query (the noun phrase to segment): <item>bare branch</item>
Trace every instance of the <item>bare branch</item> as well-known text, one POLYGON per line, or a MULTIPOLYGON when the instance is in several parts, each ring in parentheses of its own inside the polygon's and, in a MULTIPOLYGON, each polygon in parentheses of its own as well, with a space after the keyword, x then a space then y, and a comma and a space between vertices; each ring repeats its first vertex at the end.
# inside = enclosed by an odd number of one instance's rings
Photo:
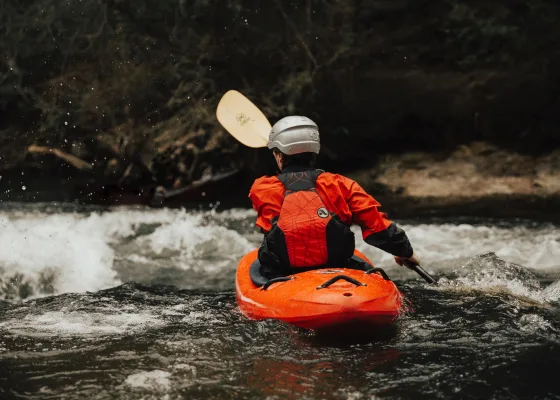
POLYGON ((281 0, 275 0, 276 5, 286 22, 294 32, 297 38, 299 43, 303 48, 307 55, 311 61, 315 69, 319 66, 317 61, 310 49, 305 40, 299 32, 295 24, 289 17, 284 10, 282 5, 281 0))
POLYGON ((67 153, 57 148, 53 148, 41 146, 32 145, 28 147, 28 152, 32 153, 45 154, 52 154, 63 160, 70 165, 80 170, 92 170, 92 165, 84 161, 77 157, 67 153))

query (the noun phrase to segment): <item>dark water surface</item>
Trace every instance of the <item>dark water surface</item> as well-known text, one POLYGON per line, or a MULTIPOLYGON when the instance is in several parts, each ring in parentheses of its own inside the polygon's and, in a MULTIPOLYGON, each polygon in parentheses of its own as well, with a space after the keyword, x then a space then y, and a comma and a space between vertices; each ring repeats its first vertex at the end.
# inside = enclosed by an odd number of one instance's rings
POLYGON ((428 286, 414 274, 393 264, 389 256, 360 242, 358 248, 389 273, 415 309, 402 316, 393 328, 372 337, 357 339, 327 339, 272 321, 250 322, 237 311, 233 287, 235 266, 240 257, 259 243, 260 235, 253 230, 254 213, 244 210, 194 212, 135 208, 100 209, 11 204, 0 207, 0 399, 61 399, 436 399, 549 399, 560 398, 560 305, 560 234, 556 225, 524 221, 460 220, 401 221, 428 271, 441 279, 439 287, 428 286))

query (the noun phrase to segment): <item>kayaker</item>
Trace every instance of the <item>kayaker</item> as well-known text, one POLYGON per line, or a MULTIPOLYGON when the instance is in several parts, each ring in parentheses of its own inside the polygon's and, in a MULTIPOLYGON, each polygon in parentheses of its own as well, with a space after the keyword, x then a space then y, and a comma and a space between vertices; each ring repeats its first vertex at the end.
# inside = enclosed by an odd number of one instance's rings
POLYGON ((405 232, 379 210, 380 204, 362 189, 358 183, 344 176, 315 169, 315 159, 320 149, 320 139, 318 127, 311 119, 301 116, 289 116, 279 120, 272 128, 269 135, 268 147, 272 152, 281 173, 276 176, 266 176, 256 179, 250 190, 249 197, 258 215, 256 224, 265 235, 258 254, 261 265, 278 272, 295 268, 343 267, 353 255, 355 244, 354 235, 350 228, 353 223, 359 225, 365 242, 393 255, 397 264, 402 265, 407 259, 416 265, 420 263, 405 232))

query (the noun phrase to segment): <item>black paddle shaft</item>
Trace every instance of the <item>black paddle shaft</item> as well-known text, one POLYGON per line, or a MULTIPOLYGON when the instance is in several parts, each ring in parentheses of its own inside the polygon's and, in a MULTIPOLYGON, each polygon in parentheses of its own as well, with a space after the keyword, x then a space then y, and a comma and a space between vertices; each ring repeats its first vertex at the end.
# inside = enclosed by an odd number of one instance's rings
POLYGON ((408 268, 414 271, 419 275, 427 282, 431 284, 436 284, 436 279, 433 277, 421 267, 418 265, 409 261, 404 261, 404 265, 408 268))

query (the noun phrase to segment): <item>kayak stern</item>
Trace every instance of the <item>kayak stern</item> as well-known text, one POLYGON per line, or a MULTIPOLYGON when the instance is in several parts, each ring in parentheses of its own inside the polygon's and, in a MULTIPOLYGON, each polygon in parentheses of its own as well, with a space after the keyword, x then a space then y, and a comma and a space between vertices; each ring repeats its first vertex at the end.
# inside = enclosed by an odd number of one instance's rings
MULTIPOLYGON (((315 331, 360 330, 375 330, 392 325, 401 311, 403 303, 403 297, 393 282, 384 278, 380 273, 370 273, 361 270, 342 268, 326 268, 289 275, 286 280, 258 287, 250 280, 249 269, 257 256, 257 249, 244 256, 239 264, 236 276, 236 291, 237 301, 241 311, 249 318, 257 320, 266 319, 276 319, 295 326, 315 331)), ((356 255, 374 265, 357 250, 356 255)))

